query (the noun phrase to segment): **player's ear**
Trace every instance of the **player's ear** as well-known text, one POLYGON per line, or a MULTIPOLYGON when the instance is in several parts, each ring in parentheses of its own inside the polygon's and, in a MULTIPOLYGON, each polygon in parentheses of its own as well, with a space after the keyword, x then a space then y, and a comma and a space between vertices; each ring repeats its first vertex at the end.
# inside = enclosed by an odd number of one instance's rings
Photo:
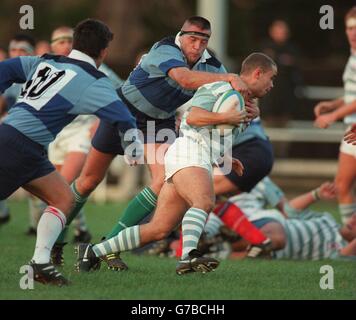
POLYGON ((262 74, 262 72, 261 68, 257 67, 253 72, 253 77, 254 79, 259 80, 262 74))

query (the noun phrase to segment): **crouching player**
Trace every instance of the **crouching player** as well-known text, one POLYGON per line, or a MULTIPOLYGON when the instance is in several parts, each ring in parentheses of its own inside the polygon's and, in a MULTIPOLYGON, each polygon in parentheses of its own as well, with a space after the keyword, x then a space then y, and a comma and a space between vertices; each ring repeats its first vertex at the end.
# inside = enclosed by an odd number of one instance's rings
MULTIPOLYGON (((131 128, 137 135, 135 119, 119 98, 109 79, 97 69, 107 55, 108 47, 113 35, 107 26, 100 21, 89 19, 77 25, 74 34, 73 50, 68 57, 49 55, 38 57, 20 57, 0 62, 0 92, 4 91, 13 83, 24 83, 18 100, 0 126, 0 200, 4 200, 21 186, 48 204, 38 224, 36 246, 33 258, 29 265, 33 268, 34 280, 44 283, 60 285, 68 284, 68 280, 50 263, 50 252, 54 243, 63 229, 74 202, 74 195, 67 182, 55 169, 47 157, 47 149, 50 142, 54 140, 57 134, 79 114, 93 114, 113 124, 122 137, 131 128)), ((121 140, 122 147, 136 148, 139 157, 144 149, 139 141, 134 145, 129 141, 121 140)), ((127 154, 130 163, 134 164, 136 160, 127 154)))
MULTIPOLYGON (((130 250, 144 245, 150 242, 163 239, 180 223, 182 223, 183 241, 183 255, 176 268, 177 274, 183 274, 194 271, 203 272, 209 272, 216 268, 220 262, 212 258, 204 257, 196 248, 209 212, 213 209, 215 201, 212 174, 212 165, 215 161, 215 155, 221 152, 220 140, 217 146, 211 145, 210 136, 204 134, 215 125, 224 124, 239 125, 247 119, 247 113, 243 111, 238 111, 234 108, 224 113, 218 113, 212 112, 214 104, 221 95, 233 88, 226 82, 217 82, 200 87, 193 97, 190 108, 183 117, 180 127, 183 137, 178 138, 169 148, 165 156, 165 182, 159 196, 156 211, 150 223, 127 228, 109 240, 96 245, 78 245, 78 252, 77 267, 78 271, 88 271, 97 267, 100 257, 108 254, 130 250)), ((266 55, 259 53, 254 53, 247 57, 243 62, 240 76, 254 97, 263 97, 273 86, 273 79, 277 72, 276 64, 266 55)), ((243 171, 243 165, 236 159, 231 159, 233 168, 241 175, 243 171)))

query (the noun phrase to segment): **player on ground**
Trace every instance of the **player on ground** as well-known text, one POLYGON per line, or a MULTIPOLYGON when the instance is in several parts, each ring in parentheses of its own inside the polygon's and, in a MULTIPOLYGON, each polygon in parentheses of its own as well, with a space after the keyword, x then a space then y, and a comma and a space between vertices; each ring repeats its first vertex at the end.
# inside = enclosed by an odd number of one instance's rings
MULTIPOLYGON (((356 33, 356 5, 346 14, 345 19, 346 33, 351 49, 351 55, 348 61, 343 75, 344 87, 344 97, 336 100, 328 101, 324 101, 317 104, 314 110, 316 116, 315 125, 321 128, 326 128, 337 120, 344 119, 345 125, 350 126, 356 123, 356 33)), ((356 146, 343 141, 340 147, 338 171, 335 180, 337 185, 338 191, 339 210, 341 215, 342 221, 345 222, 356 210, 356 204, 354 196, 354 184, 356 180, 356 146)))
MULTIPOLYGON (((116 236, 95 246, 82 244, 78 248, 78 260, 77 267, 79 271, 88 271, 98 265, 100 257, 108 254, 130 250, 154 241, 164 239, 181 221, 183 236, 183 255, 176 268, 177 274, 183 274, 194 271, 208 272, 218 267, 218 261, 214 259, 203 257, 196 248, 208 214, 214 207, 215 198, 212 180, 212 166, 221 154, 226 154, 225 150, 229 147, 221 143, 221 139, 213 141, 209 132, 214 125, 227 123, 237 126, 243 122, 249 121, 247 114, 244 110, 239 112, 234 106, 230 111, 223 113, 212 112, 214 104, 222 94, 233 89, 228 82, 217 82, 204 85, 198 89, 191 102, 192 107, 185 113, 180 126, 183 136, 178 138, 169 148, 165 156, 165 181, 159 196, 156 210, 152 219, 149 223, 124 229, 116 236)), ((276 64, 266 55, 259 53, 254 53, 247 57, 242 64, 241 77, 254 97, 263 97, 273 86, 273 80, 277 72, 276 64)), ((232 159, 232 166, 241 175, 243 171, 243 167, 237 159, 232 159)), ((242 96, 240 96, 240 105, 244 103, 242 96)))
MULTIPOLYGON (((330 214, 326 212, 322 213, 311 210, 309 206, 319 200, 328 200, 336 198, 336 189, 334 183, 324 183, 318 188, 295 198, 288 202, 281 190, 267 177, 260 182, 250 193, 244 193, 229 199, 227 203, 228 207, 235 207, 268 237, 271 239, 271 248, 274 252, 272 257, 286 259, 309 259, 316 260, 328 258, 337 258, 341 256, 356 256, 356 215, 354 215, 341 227, 330 214), (274 205, 277 209, 267 209, 267 204, 274 205)), ((220 225, 228 224, 228 228, 233 226, 225 216, 227 210, 218 212, 218 216, 212 214, 215 220, 220 220, 220 225)), ((218 234, 219 230, 215 227, 216 223, 210 224, 210 216, 205 228, 209 237, 218 234)), ((246 246, 239 241, 236 245, 242 250, 246 246)), ((261 256, 271 256, 266 250, 261 256)), ((235 226, 240 222, 235 221, 235 226)), ((238 234, 245 239, 244 235, 238 234)))
MULTIPOLYGON (((112 39, 113 35, 107 26, 100 21, 88 19, 77 25, 74 35, 73 50, 68 57, 49 55, 41 57, 21 57, 0 62, 0 93, 14 83, 24 83, 19 99, 0 126, 0 153, 1 157, 0 178, 0 200, 5 199, 21 186, 44 201, 48 204, 38 224, 36 247, 30 266, 34 269, 34 280, 63 286, 69 282, 55 268, 50 262, 50 250, 66 223, 66 219, 72 208, 74 201, 74 195, 64 178, 57 172, 47 158, 46 151, 49 143, 54 140, 59 131, 79 114, 94 114, 100 118, 111 122, 122 135, 131 128, 137 135, 135 120, 127 108, 118 97, 111 83, 104 74, 96 70, 107 54, 109 43, 112 39)), ((134 142, 121 138, 122 147, 135 145, 138 157, 142 152, 140 141, 134 142)), ((132 153, 126 155, 130 163, 135 163, 132 153)))
MULTIPOLYGON (((123 229, 136 224, 153 211, 156 206, 158 195, 164 182, 164 154, 169 146, 175 139, 175 113, 177 108, 192 98, 196 89, 202 85, 217 81, 226 81, 243 94, 249 92, 236 74, 227 73, 223 65, 207 51, 208 42, 211 35, 211 29, 209 21, 201 17, 191 17, 185 21, 180 32, 174 37, 168 37, 154 44, 148 54, 144 55, 140 62, 132 72, 127 80, 119 90, 119 95, 136 118, 138 128, 143 132, 145 147, 145 159, 148 165, 152 178, 150 186, 141 191, 128 205, 124 211, 123 216, 114 228, 105 238, 110 238, 116 235, 123 229)), ((92 142, 93 147, 90 152, 81 174, 74 184, 77 199, 75 208, 71 215, 75 216, 86 201, 90 194, 102 180, 107 169, 113 159, 120 151, 115 132, 109 123, 102 120, 92 142)), ((109 266, 117 270, 124 270, 128 267, 121 261, 120 256, 106 256, 109 266)))

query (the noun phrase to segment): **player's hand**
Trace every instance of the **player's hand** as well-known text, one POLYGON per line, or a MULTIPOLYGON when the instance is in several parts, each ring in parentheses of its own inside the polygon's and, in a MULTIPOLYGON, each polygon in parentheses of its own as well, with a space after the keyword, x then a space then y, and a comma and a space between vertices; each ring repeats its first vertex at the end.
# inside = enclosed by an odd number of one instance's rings
POLYGON ((356 124, 353 124, 350 130, 346 132, 344 136, 344 140, 348 143, 354 145, 356 145, 356 124))
POLYGON ((323 114, 331 112, 334 110, 335 110, 334 104, 330 101, 323 101, 319 103, 314 107, 314 111, 315 117, 318 117, 323 114))
POLYGON ((317 190, 317 192, 320 199, 324 200, 328 200, 335 199, 335 198, 337 194, 337 189, 335 183, 329 182, 324 182, 317 190))
POLYGON ((244 167, 242 163, 237 159, 236 158, 232 158, 231 160, 232 164, 232 169, 239 175, 237 176, 241 176, 243 175, 244 167))
POLYGON ((322 129, 326 129, 327 128, 336 121, 336 119, 334 115, 334 113, 329 113, 327 114, 323 114, 317 117, 315 121, 314 122, 314 126, 322 129))
POLYGON ((237 91, 241 93, 245 100, 248 100, 251 94, 247 86, 241 79, 237 74, 229 74, 231 75, 230 82, 231 86, 237 91))
POLYGON ((245 107, 247 114, 249 122, 256 118, 260 116, 260 110, 258 106, 257 105, 256 101, 252 100, 249 100, 245 101, 245 107))
POLYGON ((224 111, 225 117, 224 123, 231 124, 231 125, 236 126, 240 125, 242 123, 248 122, 248 114, 246 110, 239 111, 237 110, 237 106, 235 103, 231 108, 231 109, 225 112, 224 111))

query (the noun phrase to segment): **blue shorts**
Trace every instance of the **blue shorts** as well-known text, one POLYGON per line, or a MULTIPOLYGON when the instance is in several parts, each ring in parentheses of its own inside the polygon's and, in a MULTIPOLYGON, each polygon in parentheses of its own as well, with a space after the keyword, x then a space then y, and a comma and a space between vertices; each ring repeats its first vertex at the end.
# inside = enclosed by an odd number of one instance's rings
POLYGON ((272 168, 274 160, 273 149, 270 141, 259 138, 253 138, 233 147, 232 152, 232 156, 240 160, 244 167, 244 172, 242 176, 238 176, 236 172, 232 170, 226 177, 239 188, 240 191, 245 192, 250 192, 255 187, 257 183, 269 174, 272 168))
POLYGON ((33 180, 47 175, 55 170, 54 166, 48 161, 47 153, 43 146, 33 141, 11 126, 6 124, 1 124, 0 127, 0 200, 3 200, 7 198, 20 187, 28 183, 33 180))
POLYGON ((275 219, 271 218, 263 218, 253 221, 250 222, 257 228, 260 229, 265 225, 269 223, 275 222, 280 223, 280 222, 275 219))

